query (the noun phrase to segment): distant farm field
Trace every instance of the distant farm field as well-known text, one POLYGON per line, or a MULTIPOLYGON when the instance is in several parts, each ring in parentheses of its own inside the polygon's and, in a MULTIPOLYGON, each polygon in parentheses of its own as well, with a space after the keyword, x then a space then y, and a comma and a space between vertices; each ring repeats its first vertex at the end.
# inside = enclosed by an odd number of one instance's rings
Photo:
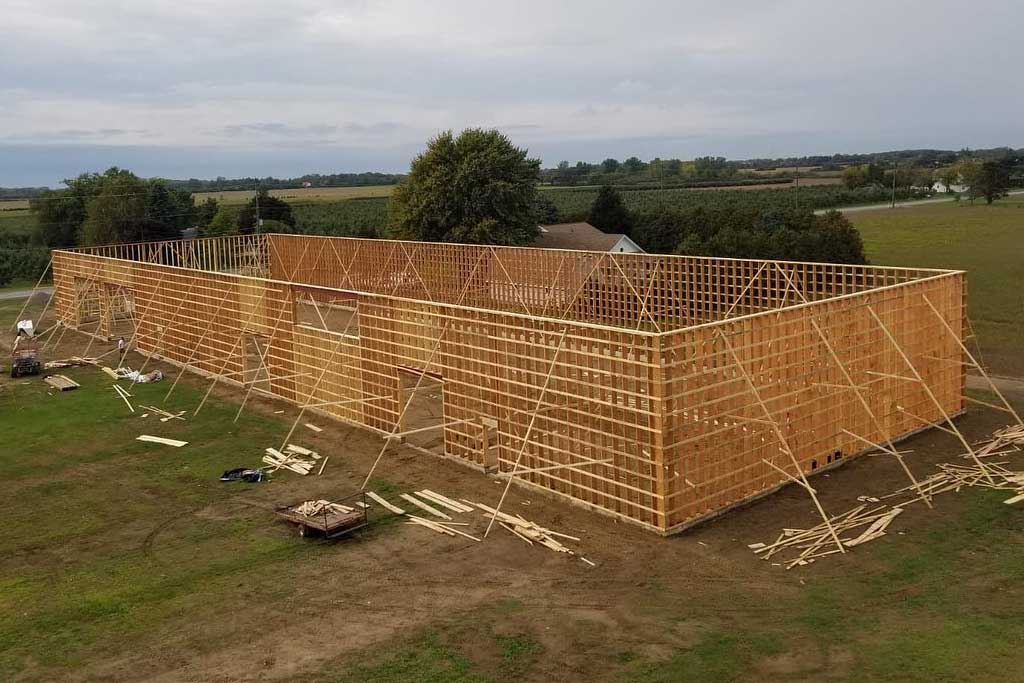
POLYGON ((924 206, 849 213, 849 218, 861 232, 868 258, 874 264, 950 268, 966 270, 970 314, 985 361, 994 373, 1018 377, 1024 376, 1024 251, 1021 240, 1024 233, 1024 201, 1007 199, 989 206, 948 203, 924 206))
POLYGON ((30 211, 26 208, 14 210, 4 210, 0 211, 0 236, 29 235, 35 230, 37 223, 35 216, 30 211))
MULTIPOLYGON (((394 187, 393 185, 378 185, 376 186, 315 188, 298 188, 292 189, 270 190, 270 194, 290 202, 327 202, 357 198, 384 197, 388 196, 394 187)), ((254 192, 250 190, 239 190, 235 191, 211 192, 198 192, 193 194, 198 204, 211 197, 226 204, 242 204, 250 200, 253 196, 254 192)))
POLYGON ((14 211, 28 209, 30 200, 26 199, 14 199, 10 200, 0 200, 0 215, 8 211, 14 211))

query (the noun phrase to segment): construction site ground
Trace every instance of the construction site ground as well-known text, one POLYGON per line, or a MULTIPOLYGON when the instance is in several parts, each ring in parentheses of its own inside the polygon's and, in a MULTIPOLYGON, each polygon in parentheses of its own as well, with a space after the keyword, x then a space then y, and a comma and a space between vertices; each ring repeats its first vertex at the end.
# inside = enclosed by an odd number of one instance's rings
MULTIPOLYGON (((221 483, 222 470, 259 464, 265 447, 279 445, 299 409, 283 402, 252 398, 237 422, 233 422, 245 391, 220 384, 198 417, 191 417, 210 381, 187 373, 166 404, 160 403, 179 369, 154 361, 168 379, 132 388, 134 404, 189 411, 186 422, 134 415, 110 387, 113 380, 95 367, 61 369, 82 387, 58 393, 37 378, 0 378, 0 677, 5 680, 202 681, 727 681, 1001 680, 1024 664, 1024 506, 1003 505, 1006 492, 970 489, 938 496, 933 511, 916 502, 889 527, 887 537, 791 571, 757 558, 747 544, 773 541, 783 527, 806 528, 820 521, 807 494, 795 485, 682 534, 665 538, 578 508, 562 500, 513 486, 503 509, 582 540, 566 544, 596 564, 527 544, 498 526, 481 544, 412 526, 374 506, 370 527, 336 543, 301 538, 272 515, 274 504, 343 496, 358 489, 383 443, 378 435, 314 415, 304 420, 322 427, 320 434, 301 427, 291 441, 331 456, 322 476, 279 472, 263 484, 221 483), (189 441, 182 449, 135 441, 141 433, 189 441)), ((423 488, 495 506, 504 482, 419 450, 397 446, 386 453, 368 488, 399 503, 398 494, 423 488)), ((892 456, 861 457, 811 479, 826 510, 836 514, 857 505, 857 496, 882 496, 908 483, 892 456)), ((932 429, 903 442, 911 468, 922 478, 964 451, 954 437, 932 429)), ((956 422, 969 438, 981 439, 1008 422, 1004 414, 974 406, 956 422)), ((84 354, 88 338, 69 331, 48 359, 84 354)), ((483 534, 484 516, 466 514, 470 533, 483 534)), ((0 302, 0 315, 12 320, 21 302, 0 302)), ((108 352, 114 345, 94 341, 88 355, 108 352)), ((138 369, 144 357, 130 353, 126 364, 138 369)), ((1024 409, 1024 394, 1010 393, 1010 400, 1024 409)), ((1024 470, 1024 455, 1007 456, 1024 470)))

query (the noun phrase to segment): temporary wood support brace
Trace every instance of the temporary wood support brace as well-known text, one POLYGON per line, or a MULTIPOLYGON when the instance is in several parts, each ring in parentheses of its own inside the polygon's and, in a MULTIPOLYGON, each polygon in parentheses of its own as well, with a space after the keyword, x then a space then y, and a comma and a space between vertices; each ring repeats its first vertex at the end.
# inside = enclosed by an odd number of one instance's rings
POLYGON ((817 321, 811 318, 810 322, 836 365, 840 370, 849 388, 853 390, 861 406, 869 417, 875 429, 885 438, 887 446, 874 445, 881 450, 894 456, 921 498, 930 509, 932 506, 930 500, 923 492, 918 481, 909 468, 902 456, 895 447, 890 436, 870 406, 862 393, 863 389, 856 385, 848 369, 842 362, 817 321))
POLYGON ((784 434, 763 400, 757 388, 733 347, 726 336, 721 330, 717 330, 719 338, 723 341, 736 366, 742 375, 756 401, 763 411, 784 451, 789 457, 794 468, 827 527, 840 552, 845 553, 845 549, 818 498, 814 490, 810 485, 791 448, 784 434))
MULTIPOLYGON (((416 392, 427 374, 425 370, 429 368, 450 326, 452 319, 447 318, 423 366, 425 371, 420 374, 401 410, 390 433, 385 439, 380 452, 369 470, 361 488, 365 490, 376 468, 401 425, 405 414, 415 397, 416 392)), ((483 253, 481 253, 470 275, 466 280, 459 297, 458 304, 463 301, 483 259, 483 253)))
POLYGON ((868 304, 867 309, 885 335, 902 359, 922 388, 939 411, 950 428, 955 432, 957 437, 978 466, 985 472, 989 483, 994 483, 991 474, 987 471, 974 450, 955 424, 949 415, 916 368, 886 325, 885 325, 872 306, 868 304))
POLYGON ((512 482, 515 477, 523 455, 529 443, 529 438, 534 426, 538 411, 542 404, 551 378, 554 372, 558 358, 564 344, 568 328, 562 330, 558 344, 555 350, 529 422, 526 432, 522 438, 523 443, 518 453, 513 467, 498 503, 485 531, 484 538, 488 536, 491 529, 505 499, 512 482))
MULTIPOLYGON (((970 363, 984 378, 992 390, 998 397, 1004 406, 1003 410, 1013 415, 1018 424, 1024 425, 1024 422, 1014 408, 1001 392, 995 383, 984 369, 981 364, 969 350, 952 328, 941 313, 926 295, 922 293, 922 298, 941 323, 943 327, 949 334, 968 358, 970 363)), ((994 408, 998 408, 989 404, 982 403, 994 408)), ((976 400, 966 396, 967 400, 976 400)))
MULTIPOLYGON (((925 293, 959 336, 964 275, 954 271, 739 260, 644 254, 615 254, 287 235, 256 235, 54 251, 53 266, 58 317, 72 324, 76 300, 87 301, 81 313, 94 313, 97 293, 133 292, 137 307, 129 306, 143 350, 172 362, 189 358, 188 368, 214 378, 250 380, 252 365, 262 368, 247 388, 312 409, 322 404, 335 416, 384 435, 409 432, 407 399, 436 377, 445 383, 435 400, 443 402, 444 455, 477 463, 498 444, 501 467, 510 472, 528 422, 535 422, 515 478, 650 529, 668 534, 789 481, 761 458, 797 477, 778 457, 772 430, 717 335, 722 329, 809 478, 811 458, 860 442, 841 428, 882 446, 925 424, 902 411, 882 416, 882 407, 900 404, 934 424, 942 418, 879 331, 865 308, 871 302, 899 339, 914 339, 914 356, 931 390, 950 415, 963 405, 961 373, 943 366, 957 356, 943 326, 920 297, 925 293), (339 333, 323 329, 338 315, 344 324, 358 306, 359 333, 348 335, 311 399, 307 393, 333 352, 339 333), (533 405, 559 330, 567 334, 541 406, 533 405), (238 352, 245 333, 272 340, 247 364, 238 352), (402 368, 430 371, 411 393, 396 380, 402 368), (857 387, 829 360, 811 320, 816 321, 857 387), (879 430, 852 392, 860 392, 886 431, 879 430), (327 307, 343 298, 347 314, 327 307), (96 287, 74 299, 84 282, 96 287)), ((51 346, 66 329, 48 331, 51 346)))
MULTIPOLYGON (((167 325, 162 326, 161 332, 156 343, 156 348, 160 347, 166 334, 167 330, 171 329, 177 319, 182 307, 191 294, 196 283, 196 279, 190 279, 189 285, 186 292, 185 296, 179 299, 178 303, 173 312, 167 325)), ((135 378, 130 385, 129 390, 134 387, 144 372, 147 365, 153 356, 153 353, 148 353, 135 378)))
MULTIPOLYGON (((52 265, 53 261, 52 254, 46 266, 31 291, 25 302, 15 317, 10 329, 14 330, 28 306, 34 297, 35 294, 52 265)), ((40 315, 40 321, 42 318, 40 315)))
POLYGON ((607 458, 605 459, 585 459, 569 463, 526 469, 521 469, 513 473, 507 473, 499 472, 494 475, 499 478, 519 476, 541 472, 545 472, 566 469, 573 469, 589 465, 604 464, 614 462, 613 459, 607 458))
MULTIPOLYGON (((896 458, 904 472, 925 504, 930 508, 932 507, 930 500, 923 492, 918 482, 901 455, 896 449, 889 434, 868 403, 862 392, 863 388, 855 383, 846 365, 842 362, 828 338, 816 319, 812 316, 809 321, 830 357, 842 374, 848 388, 853 390, 861 406, 869 417, 876 431, 883 436, 888 446, 884 447, 869 441, 879 449, 892 455, 896 458)), ((779 264, 775 263, 775 267, 778 271, 787 281, 787 290, 792 289, 805 304, 809 303, 803 291, 779 264)))
MULTIPOLYGON (((243 331, 238 337, 224 361, 219 371, 215 376, 206 393, 195 410, 193 416, 197 415, 209 397, 227 366, 228 362, 234 357, 235 351, 244 338, 244 330, 250 326, 266 297, 267 292, 269 288, 264 287, 257 301, 245 322, 241 327, 243 331)), ((291 272, 290 277, 294 277, 295 273, 299 270, 309 246, 307 242, 295 266, 291 272)))
POLYGON ((388 436, 387 439, 401 439, 411 435, 442 429, 466 423, 478 422, 478 418, 468 418, 464 419, 440 423, 393 434, 388 436))

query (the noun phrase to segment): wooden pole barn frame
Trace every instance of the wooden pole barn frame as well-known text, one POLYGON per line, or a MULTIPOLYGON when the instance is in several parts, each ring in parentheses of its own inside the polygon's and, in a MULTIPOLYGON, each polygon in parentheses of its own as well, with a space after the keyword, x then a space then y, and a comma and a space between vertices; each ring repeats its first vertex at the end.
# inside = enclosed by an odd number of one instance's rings
POLYGON ((965 279, 963 271, 503 247, 290 235, 268 234, 55 250, 52 263, 57 317, 64 326, 78 329, 83 309, 103 316, 112 307, 100 299, 116 292, 140 312, 134 334, 139 350, 215 379, 249 387, 387 436, 402 434, 407 396, 400 375, 409 371, 440 380, 445 455, 657 532, 670 534, 795 481, 815 495, 806 478, 875 446, 892 455, 894 442, 965 409, 965 279), (246 382, 245 338, 256 337, 265 378, 246 382), (346 324, 327 322, 333 315, 347 316, 346 324))

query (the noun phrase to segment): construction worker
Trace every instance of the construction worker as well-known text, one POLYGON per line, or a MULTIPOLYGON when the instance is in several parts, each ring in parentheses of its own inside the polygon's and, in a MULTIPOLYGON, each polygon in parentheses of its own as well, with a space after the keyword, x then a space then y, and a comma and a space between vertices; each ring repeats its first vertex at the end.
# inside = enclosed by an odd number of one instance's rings
POLYGON ((124 357, 126 350, 126 343, 122 335, 117 341, 117 347, 119 355, 119 368, 123 363, 124 357))

